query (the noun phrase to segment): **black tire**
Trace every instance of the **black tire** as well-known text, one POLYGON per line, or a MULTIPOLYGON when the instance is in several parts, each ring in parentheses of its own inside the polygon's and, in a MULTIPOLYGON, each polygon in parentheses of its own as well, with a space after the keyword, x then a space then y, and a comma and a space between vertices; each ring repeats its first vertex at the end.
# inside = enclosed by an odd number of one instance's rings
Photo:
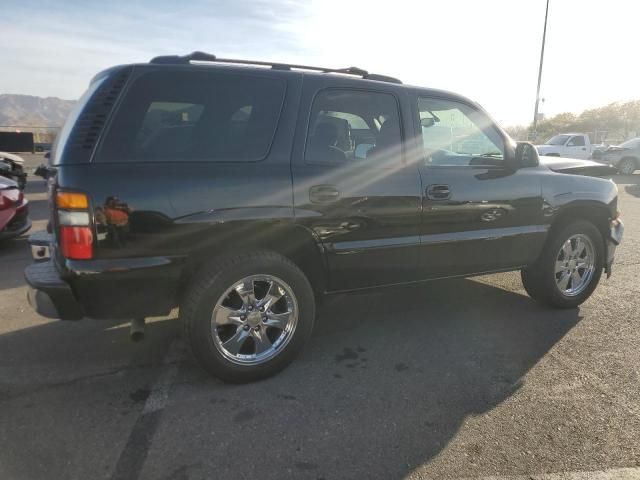
POLYGON ((297 266, 285 257, 266 250, 225 256, 215 260, 198 272, 187 287, 180 306, 180 315, 183 325, 185 338, 194 357, 203 368, 223 381, 231 383, 245 383, 267 378, 281 371, 293 360, 310 337, 313 329, 315 314, 315 302, 313 290, 307 278, 297 266), (246 277, 257 274, 273 275, 285 281, 294 294, 298 310, 297 324, 288 343, 272 358, 264 363, 253 365, 239 365, 224 357, 215 345, 211 331, 211 315, 218 299, 235 283, 246 277))
POLYGON ((633 158, 627 157, 622 159, 618 165, 618 170, 620 174, 625 175, 632 175, 637 168, 637 161, 633 158))
POLYGON ((524 288, 531 297, 539 303, 557 308, 574 308, 586 301, 596 288, 600 279, 604 265, 605 248, 604 241, 600 232, 593 224, 587 221, 579 220, 553 231, 541 254, 534 264, 522 270, 521 275, 524 288), (594 270, 588 285, 578 294, 574 296, 568 296, 562 293, 556 282, 555 264, 558 254, 563 244, 572 236, 577 234, 581 234, 587 236, 593 244, 595 257, 594 270))

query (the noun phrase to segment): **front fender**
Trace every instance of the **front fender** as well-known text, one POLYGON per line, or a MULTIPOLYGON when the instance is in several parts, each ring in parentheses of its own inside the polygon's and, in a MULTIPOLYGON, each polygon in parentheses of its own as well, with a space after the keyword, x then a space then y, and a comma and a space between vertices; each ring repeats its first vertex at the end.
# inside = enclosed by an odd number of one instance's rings
POLYGON ((564 174, 553 174, 548 176, 547 181, 543 182, 544 208, 543 213, 552 230, 565 225, 573 219, 579 218, 592 221, 600 231, 605 242, 605 271, 610 276, 616 248, 622 238, 623 226, 621 220, 618 219, 617 202, 617 187, 613 181, 599 178, 564 174))
POLYGON ((542 193, 547 209, 544 216, 553 217, 568 208, 581 207, 593 207, 599 209, 606 209, 611 218, 615 217, 617 206, 618 188, 612 180, 586 176, 557 173, 548 174, 542 183, 542 193))

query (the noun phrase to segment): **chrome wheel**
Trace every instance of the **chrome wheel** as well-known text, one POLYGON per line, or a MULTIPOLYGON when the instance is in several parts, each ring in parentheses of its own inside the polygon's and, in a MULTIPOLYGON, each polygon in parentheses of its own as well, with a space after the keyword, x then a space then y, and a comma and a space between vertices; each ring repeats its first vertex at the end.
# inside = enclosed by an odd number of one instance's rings
POLYGON ((595 250, 592 242, 588 236, 581 234, 575 234, 570 237, 564 242, 559 251, 556 258, 555 269, 555 278, 557 287, 563 295, 571 297, 578 295, 586 289, 592 279, 595 269, 595 250))
POLYGON ((220 297, 213 310, 211 318, 211 331, 215 347, 227 359, 237 364, 246 365, 257 365, 268 361, 282 351, 292 338, 298 321, 298 308, 296 299, 290 286, 277 277, 270 275, 254 275, 244 278, 233 285, 220 297))

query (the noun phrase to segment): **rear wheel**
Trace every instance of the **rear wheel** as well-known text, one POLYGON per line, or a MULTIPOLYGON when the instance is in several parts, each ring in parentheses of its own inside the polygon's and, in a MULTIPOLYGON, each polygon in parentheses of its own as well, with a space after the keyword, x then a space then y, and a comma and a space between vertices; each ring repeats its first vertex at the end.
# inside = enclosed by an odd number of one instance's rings
POLYGON ((557 231, 551 237, 537 261, 532 265, 521 272, 523 284, 527 292, 532 298, 541 303, 560 308, 572 308, 581 304, 592 294, 600 279, 604 262, 604 244, 601 233, 592 223, 585 221, 576 221, 557 231))
POLYGON ((187 340, 196 359, 209 372, 226 382, 239 383, 257 380, 271 376, 286 367, 294 358, 311 335, 315 314, 314 294, 308 281, 299 268, 283 256, 270 252, 256 252, 230 256, 215 262, 198 274, 192 283, 180 309, 187 340))
POLYGON ((634 158, 623 158, 620 162, 618 166, 618 170, 621 174, 626 175, 630 175, 634 173, 637 168, 637 164, 634 158))

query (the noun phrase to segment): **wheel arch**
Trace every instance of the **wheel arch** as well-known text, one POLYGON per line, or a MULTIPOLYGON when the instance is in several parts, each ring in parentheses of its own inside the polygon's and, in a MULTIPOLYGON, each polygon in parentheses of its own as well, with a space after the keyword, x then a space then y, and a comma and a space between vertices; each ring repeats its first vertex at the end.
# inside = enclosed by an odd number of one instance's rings
POLYGON ((252 222, 251 225, 238 225, 231 230, 227 229, 222 233, 214 229, 206 235, 207 239, 191 251, 187 259, 182 283, 185 287, 191 278, 202 268, 221 256, 252 251, 270 251, 280 254, 288 259, 301 269, 311 284, 316 296, 327 290, 328 274, 325 256, 319 240, 311 230, 299 224, 263 222, 256 223, 252 222))
POLYGON ((635 164, 636 168, 640 168, 640 158, 636 157, 638 156, 630 155, 625 155, 620 159, 620 163, 621 162, 625 160, 632 160, 635 164))
POLYGON ((550 238, 561 228, 565 226, 574 220, 583 220, 592 223, 598 230, 601 234, 605 245, 609 234, 611 215, 609 205, 595 201, 587 202, 576 202, 563 206, 556 215, 551 223, 548 238, 550 238))

